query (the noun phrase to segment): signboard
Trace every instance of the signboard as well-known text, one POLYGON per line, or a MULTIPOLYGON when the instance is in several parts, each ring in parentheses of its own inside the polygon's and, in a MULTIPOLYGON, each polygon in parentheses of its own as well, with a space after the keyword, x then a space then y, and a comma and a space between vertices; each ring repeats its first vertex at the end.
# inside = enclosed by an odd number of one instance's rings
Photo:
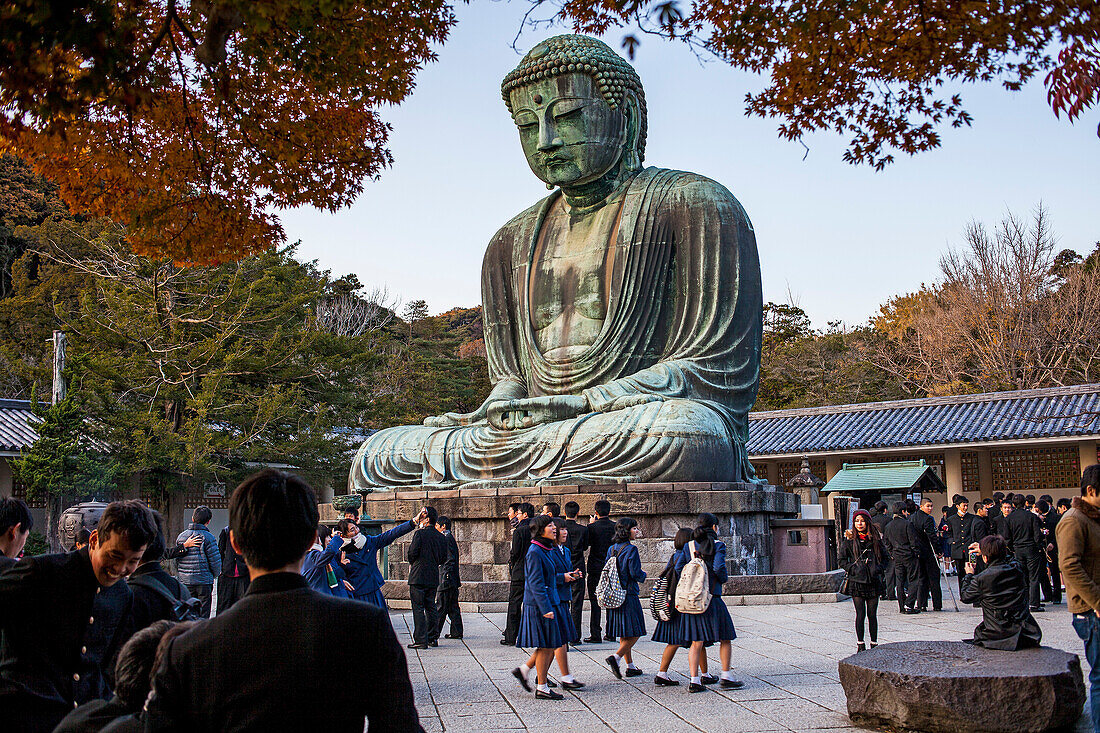
POLYGON ((224 498, 226 495, 226 485, 223 483, 206 483, 204 486, 204 497, 211 498, 224 498))

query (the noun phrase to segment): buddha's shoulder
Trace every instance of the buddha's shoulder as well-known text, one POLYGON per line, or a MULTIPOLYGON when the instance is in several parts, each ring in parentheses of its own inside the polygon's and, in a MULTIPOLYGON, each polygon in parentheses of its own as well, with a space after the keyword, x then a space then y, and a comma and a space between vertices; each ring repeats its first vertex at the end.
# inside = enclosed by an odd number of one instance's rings
POLYGON ((667 192, 667 196, 674 197, 689 202, 695 201, 701 203, 713 201, 736 202, 734 195, 722 184, 712 179, 697 173, 673 169, 649 168, 641 174, 667 192))

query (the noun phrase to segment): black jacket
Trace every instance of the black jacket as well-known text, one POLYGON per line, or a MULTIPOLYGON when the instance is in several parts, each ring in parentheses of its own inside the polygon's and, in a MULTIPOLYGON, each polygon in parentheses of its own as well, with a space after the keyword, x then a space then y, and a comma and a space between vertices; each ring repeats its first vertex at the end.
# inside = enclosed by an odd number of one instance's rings
POLYGON ((957 510, 949 514, 947 522, 951 538, 951 557, 955 560, 966 560, 968 556, 968 548, 973 541, 972 536, 972 525, 975 515, 968 513, 960 516, 957 510))
POLYGON ((878 527, 880 536, 884 538, 885 528, 892 518, 892 514, 884 513, 872 515, 871 522, 878 527))
POLYGON ((898 564, 909 564, 917 561, 920 556, 920 549, 924 539, 908 518, 896 514, 887 526, 883 537, 883 541, 892 559, 898 564))
POLYGON ((1006 537, 1010 550, 1015 553, 1023 552, 1033 552, 1041 550, 1045 545, 1042 532, 1042 525, 1038 517, 1033 513, 1023 508, 1016 508, 1008 516, 1005 523, 1008 533, 1006 537))
POLYGON ((994 534, 991 522, 989 517, 982 517, 976 514, 971 524, 971 542, 977 542, 987 536, 994 534))
POLYGON ((583 572, 585 568, 584 557, 584 552, 588 542, 588 534, 587 527, 579 523, 573 519, 567 519, 565 525, 568 532, 567 546, 570 550, 572 566, 574 570, 580 569, 583 572))
POLYGON ((838 554, 838 565, 846 572, 848 583, 847 591, 850 596, 865 598, 877 598, 881 595, 884 585, 883 575, 888 561, 885 550, 881 543, 860 542, 856 536, 851 539, 841 539, 838 554))
POLYGON ((366 716, 370 733, 421 731, 405 659, 386 611, 370 604, 317 593, 296 573, 273 573, 254 578, 246 595, 229 609, 171 641, 147 702, 146 730, 194 733, 201 731, 314 731, 362 733, 366 716), (348 649, 356 650, 354 681, 340 680, 348 664, 348 649))
POLYGON ((0 554, 0 573, 11 567, 16 564, 17 560, 13 558, 10 558, 5 555, 0 554))
POLYGON ((1027 579, 1020 565, 1014 560, 1001 560, 994 563, 977 575, 965 575, 961 581, 960 601, 982 607, 984 620, 975 628, 974 638, 981 646, 992 649, 1013 651, 1021 648, 1039 645, 1042 637, 1041 630, 1028 609, 1029 600, 1027 579))
POLYGON ((937 522, 931 515, 927 514, 921 510, 918 510, 911 515, 910 520, 921 537, 922 541, 921 550, 921 555, 927 557, 933 557, 935 553, 933 548, 937 547, 937 522))
POLYGON ((1053 549, 1049 554, 1053 557, 1057 556, 1058 549, 1056 535, 1056 528, 1061 517, 1055 508, 1051 508, 1042 519, 1043 525, 1047 532, 1045 536, 1045 543, 1053 545, 1053 549))
POLYGON ((102 588, 94 576, 87 548, 78 551, 25 558, 0 575, 0 719, 5 730, 26 732, 49 731, 77 704, 110 697, 109 681, 113 676, 113 659, 124 640, 133 597, 124 581, 102 588))
POLYGON ((222 563, 220 577, 238 577, 249 578, 249 573, 243 557, 234 550, 229 539, 229 533, 228 526, 221 531, 219 536, 218 543, 222 558, 222 563))
POLYGON ((587 567, 589 575, 600 573, 606 561, 607 553, 613 542, 615 523, 607 518, 599 518, 587 525, 587 538, 589 553, 587 567))
POLYGON ((439 566, 447 562, 448 548, 447 539, 431 525, 415 531, 410 543, 407 556, 410 563, 409 585, 434 588, 439 586, 440 579, 439 566))
POLYGON ((86 703, 68 713, 58 726, 54 729, 53 733, 98 733, 106 726, 117 718, 134 713, 116 696, 107 701, 99 699, 86 703))
POLYGON ((999 512, 998 515, 990 519, 990 524, 994 533, 999 535, 1007 541, 1009 533, 1007 526, 1007 518, 999 512))
MULTIPOLYGON (((176 620, 173 604, 151 589, 138 584, 130 585, 133 596, 133 603, 129 635, 144 628, 158 620, 176 620)), ((160 582, 172 596, 180 600, 190 598, 190 594, 186 587, 175 578, 163 570, 159 562, 149 562, 138 567, 130 577, 130 580, 144 576, 160 582)))
POLYGON ((447 551, 445 560, 440 569, 440 573, 441 577, 439 586, 440 590, 458 589, 461 585, 459 569, 459 552, 457 542, 452 533, 449 532, 443 535, 446 542, 447 551))
POLYGON ((510 580, 514 584, 523 584, 525 580, 525 565, 527 552, 529 548, 531 539, 530 522, 529 518, 520 521, 512 533, 510 550, 509 565, 510 580))

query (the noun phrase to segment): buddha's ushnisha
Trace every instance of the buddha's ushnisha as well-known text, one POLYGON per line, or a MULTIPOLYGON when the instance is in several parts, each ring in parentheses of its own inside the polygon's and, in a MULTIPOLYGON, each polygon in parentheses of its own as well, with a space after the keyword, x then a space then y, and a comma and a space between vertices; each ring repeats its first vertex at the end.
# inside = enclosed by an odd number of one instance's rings
POLYGON ((493 390, 475 412, 429 417, 423 425, 388 428, 371 436, 358 451, 348 483, 351 490, 416 485, 441 488, 478 482, 514 485, 585 482, 756 481, 744 450, 748 414, 757 392, 762 323, 761 283, 754 231, 742 207, 724 187, 699 175, 643 166, 647 105, 635 69, 598 39, 567 34, 540 42, 505 79, 501 90, 532 172, 555 191, 513 219, 493 237, 483 259, 482 288, 485 341, 493 390))

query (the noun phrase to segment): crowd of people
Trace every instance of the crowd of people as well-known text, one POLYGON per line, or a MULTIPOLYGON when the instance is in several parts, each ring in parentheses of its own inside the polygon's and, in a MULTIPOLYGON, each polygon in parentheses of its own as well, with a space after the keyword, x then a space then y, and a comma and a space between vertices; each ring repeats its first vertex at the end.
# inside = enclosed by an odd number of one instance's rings
MULTIPOLYGON (((138 500, 112 502, 75 551, 20 558, 34 520, 20 499, 0 500, 0 719, 17 731, 293 730, 317 727, 344 730, 409 731, 420 730, 405 658, 388 617, 377 552, 410 532, 407 552, 414 650, 433 649, 449 620, 449 638, 462 639, 458 550, 450 520, 429 506, 380 535, 364 535, 356 510, 348 511, 332 531, 320 523, 313 489, 294 475, 268 468, 246 479, 231 495, 228 524, 216 541, 209 529, 210 509, 198 507, 188 528, 169 545, 161 516, 138 500), (350 648, 358 655, 355 685, 332 684, 350 648), (164 569, 169 557, 178 561, 175 577, 164 569), (218 602, 211 619, 214 583, 218 602)), ((971 643, 1009 651, 1041 643, 1041 632, 1031 613, 1041 609, 1040 597, 1059 603, 1063 578, 1074 628, 1084 643, 1093 694, 1100 687, 1100 464, 1084 470, 1080 497, 1053 505, 1049 497, 999 496, 981 503, 974 514, 960 495, 939 523, 933 520, 931 501, 855 512, 837 550, 856 613, 857 652, 878 644, 878 601, 896 598, 901 614, 942 609, 940 569, 948 564, 958 575, 959 600, 983 609, 971 643)), ((512 527, 509 610, 501 642, 532 651, 512 672, 519 684, 542 701, 564 699, 554 688, 584 690, 569 668, 570 647, 613 641, 619 646, 604 660, 615 679, 643 676, 632 650, 649 626, 639 595, 646 574, 636 545, 642 530, 630 516, 611 521, 609 502, 600 500, 588 524, 579 523, 579 505, 517 503, 508 508, 512 527), (582 607, 587 596, 591 607, 588 638, 581 638, 582 607)), ((738 636, 721 592, 729 574, 717 516, 705 513, 675 533, 673 551, 650 593, 651 639, 665 646, 653 685, 678 687, 669 670, 679 650, 687 649, 688 692, 744 686, 732 671, 732 641, 738 636), (721 674, 710 674, 707 648, 718 644, 721 674)), ((1092 694, 1093 721, 1100 721, 1100 707, 1092 694)))

